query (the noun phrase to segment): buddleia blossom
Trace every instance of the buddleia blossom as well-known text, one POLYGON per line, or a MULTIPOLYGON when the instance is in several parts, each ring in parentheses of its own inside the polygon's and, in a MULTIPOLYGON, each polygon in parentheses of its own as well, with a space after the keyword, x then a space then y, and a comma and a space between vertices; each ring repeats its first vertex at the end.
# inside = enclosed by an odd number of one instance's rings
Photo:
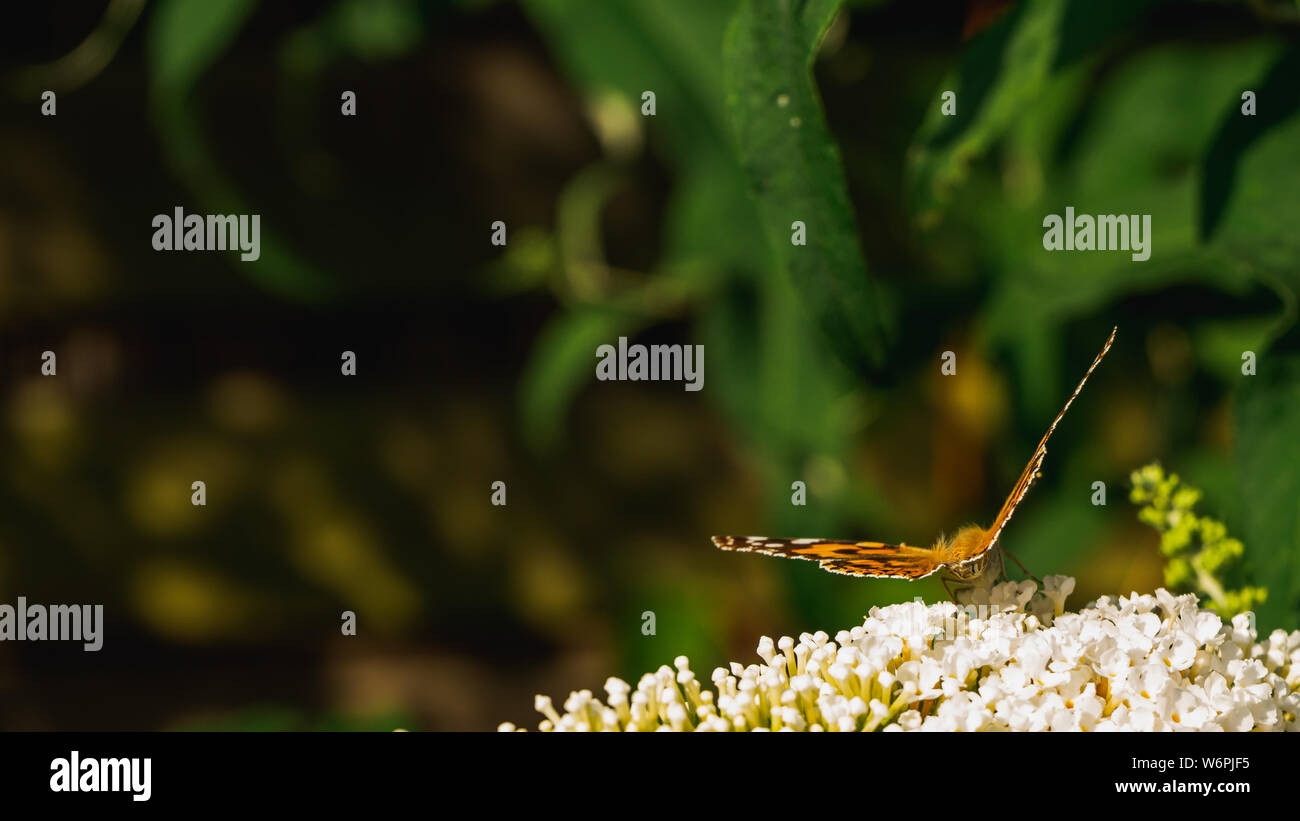
POLYGON ((1151 595, 1104 597, 1077 612, 1065 612, 1065 600, 1075 585, 1072 577, 1048 576, 1041 591, 1033 581, 1009 582, 964 593, 961 604, 912 602, 872 609, 862 624, 831 636, 824 632, 759 641, 757 663, 716 668, 703 686, 685 657, 640 678, 635 687, 615 677, 607 680, 603 699, 586 690, 573 693, 558 709, 545 695, 536 698, 543 731, 927 731, 1300 730, 1300 632, 1276 631, 1259 641, 1249 613, 1225 621, 1213 611, 1201 609, 1194 594, 1176 596, 1162 589, 1151 595))

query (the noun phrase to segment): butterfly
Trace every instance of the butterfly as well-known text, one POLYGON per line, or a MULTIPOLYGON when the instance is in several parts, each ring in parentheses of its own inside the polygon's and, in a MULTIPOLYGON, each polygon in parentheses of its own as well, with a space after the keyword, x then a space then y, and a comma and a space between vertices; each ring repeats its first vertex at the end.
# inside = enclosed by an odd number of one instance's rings
MULTIPOLYGON (((998 543, 1003 530, 1032 485, 1041 475, 1041 467, 1047 451, 1046 444, 1086 382, 1113 344, 1116 327, 1061 410, 1050 425, 989 528, 971 525, 961 528, 951 537, 942 536, 930 547, 869 541, 832 540, 811 538, 789 539, 754 536, 715 536, 712 541, 718 548, 729 551, 754 552, 781 557, 818 561, 823 569, 845 575, 881 578, 921 579, 943 569, 960 582, 995 576, 1002 571, 1002 550, 998 543)), ((1020 568, 1025 569, 1012 555, 1006 553, 1020 568)))

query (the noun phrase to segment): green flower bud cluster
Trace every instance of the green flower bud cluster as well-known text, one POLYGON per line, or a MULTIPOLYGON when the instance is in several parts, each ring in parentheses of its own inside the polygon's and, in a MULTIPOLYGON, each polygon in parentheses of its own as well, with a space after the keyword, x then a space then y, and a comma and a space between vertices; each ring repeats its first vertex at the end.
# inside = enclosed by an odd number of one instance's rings
POLYGON ((1211 608, 1225 618, 1252 610, 1266 599, 1267 591, 1262 587, 1242 586, 1231 590, 1229 581, 1239 574, 1244 548, 1240 540, 1228 537, 1226 526, 1217 520, 1195 514, 1194 508, 1201 497, 1201 492, 1182 483, 1176 474, 1166 474, 1158 463, 1153 463, 1131 473, 1131 501, 1142 506, 1138 514, 1139 520, 1151 526, 1161 534, 1160 551, 1166 557, 1165 584, 1176 592, 1196 592, 1209 599, 1211 608))

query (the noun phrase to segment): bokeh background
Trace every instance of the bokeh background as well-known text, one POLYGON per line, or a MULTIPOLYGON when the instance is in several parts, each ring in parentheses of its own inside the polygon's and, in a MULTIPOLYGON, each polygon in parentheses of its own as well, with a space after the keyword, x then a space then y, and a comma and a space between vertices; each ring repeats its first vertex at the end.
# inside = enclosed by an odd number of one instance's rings
POLYGON ((1207 492, 1202 506, 1246 542, 1246 578, 1271 588, 1261 627, 1296 626, 1300 568, 1300 371, 1294 327, 1300 274, 1300 5, 1286 2, 848 2, 819 39, 812 71, 825 114, 807 109, 795 144, 775 108, 774 155, 737 133, 734 89, 761 81, 800 96, 801 64, 724 41, 733 14, 763 15, 735 0, 200 2, 29 3, 5 12, 0 127, 0 601, 104 603, 108 625, 101 653, 62 643, 0 643, 0 729, 491 729, 503 720, 533 726, 532 694, 599 688, 611 673, 630 679, 686 653, 697 671, 752 657, 757 637, 850 627, 874 604, 944 596, 939 585, 832 577, 812 564, 714 551, 711 534, 859 537, 918 543, 993 516, 1045 427, 1115 324, 1118 343, 1054 437, 1042 478, 1003 539, 1034 572, 1077 575, 1076 601, 1161 584, 1158 543, 1127 501, 1127 473, 1154 458, 1207 492), (150 219, 179 205, 192 213, 261 213, 263 257, 152 251, 150 219), (622 335, 648 343, 705 345, 705 386, 594 381, 595 348, 622 335), (1044 252, 1041 219, 1070 205, 1082 213, 1151 213, 1153 254, 1044 252), (808 255, 791 261, 790 220, 809 221, 808 255), (765 167, 787 169, 775 191, 755 186, 765 167), (958 91, 958 116, 939 116, 940 93, 958 91), (58 377, 40 376, 41 351, 57 351, 58 377), (360 635, 340 636, 341 611, 357 612, 360 635), (340 376, 341 351, 358 353, 358 376, 340 376), (357 93, 358 117, 339 116, 342 91, 357 93), (508 246, 489 244, 492 221, 507 222, 508 246), (189 504, 193 480, 207 482, 207 507, 189 504), (39 114, 44 89, 57 91, 57 116, 39 114), (1240 116, 1245 89, 1258 94, 1258 116, 1240 116), (940 376, 942 352, 957 353, 957 376, 940 376), (495 480, 507 482, 507 506, 489 504, 495 480), (807 505, 789 503, 794 480, 807 482, 807 505), (1258 354, 1258 376, 1241 375, 1245 350, 1258 354), (641 116, 642 91, 656 92, 656 116, 641 116), (1107 505, 1092 505, 1092 482, 1106 482, 1107 505), (656 613, 656 635, 642 635, 642 612, 656 613))

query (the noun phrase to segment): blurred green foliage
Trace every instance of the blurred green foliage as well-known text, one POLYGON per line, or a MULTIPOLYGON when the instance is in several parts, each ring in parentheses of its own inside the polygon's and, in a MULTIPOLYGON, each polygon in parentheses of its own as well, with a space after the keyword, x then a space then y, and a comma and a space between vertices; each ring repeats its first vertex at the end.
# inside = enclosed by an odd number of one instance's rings
MULTIPOLYGON (((1288 577, 1300 550, 1296 470, 1268 463, 1269 454, 1296 453, 1284 410, 1293 387, 1291 356, 1278 340, 1294 323, 1298 265, 1293 175, 1300 166, 1300 92, 1290 12, 1274 3, 1209 10, 1197 2, 1012 2, 962 45, 950 72, 915 109, 889 112, 894 118, 923 117, 901 155, 874 159, 905 163, 905 206, 913 234, 900 241, 931 283, 964 283, 972 302, 962 305, 979 345, 1014 364, 1011 392, 1031 420, 1049 417, 1076 374, 1064 355, 1074 327, 1098 328, 1165 293, 1202 301, 1221 293, 1233 307, 1226 311, 1196 307, 1176 320, 1184 328, 1177 342, 1226 392, 1239 392, 1233 465, 1241 481, 1230 504, 1265 544, 1278 544, 1288 577), (1069 205, 1084 213, 1152 213, 1154 255, 1139 265, 1118 254, 1044 254, 1040 219, 1069 205), (1233 23, 1224 35, 1184 22, 1201 14, 1222 14, 1233 23), (1268 115, 1242 117, 1242 90, 1267 100, 1268 115), (1241 374, 1241 353, 1249 349, 1262 358, 1258 377, 1241 374), (957 116, 941 116, 938 98, 944 89, 957 92, 957 116), (1182 16, 1183 28, 1160 28, 1182 16)), ((898 350, 919 337, 889 331, 930 322, 936 311, 894 274, 878 279, 859 250, 864 229, 847 196, 845 172, 810 69, 816 60, 833 76, 850 26, 867 25, 883 4, 870 4, 859 21, 834 2, 735 3, 725 35, 716 4, 622 2, 603 4, 596 38, 574 2, 536 2, 530 6, 574 80, 589 93, 612 87, 634 108, 643 88, 657 90, 661 114, 642 122, 687 194, 706 170, 714 198, 724 182, 745 187, 754 206, 674 200, 665 213, 666 227, 708 211, 717 236, 764 236, 761 256, 727 254, 730 244, 665 250, 660 268, 724 271, 688 290, 688 307, 710 356, 713 396, 762 453, 770 503, 759 529, 778 532, 845 526, 845 510, 880 492, 857 477, 817 514, 790 510, 787 481, 821 456, 840 466, 884 388, 913 357, 898 350), (725 119, 734 135, 734 160, 719 150, 717 124, 725 119), (693 32, 688 44, 665 39, 665 16, 693 32), (791 221, 808 222, 809 247, 790 246, 791 221)), ((590 352, 599 339, 652 326, 656 317, 608 311, 624 294, 612 293, 556 318, 536 351, 520 402, 529 428, 557 434, 561 415, 591 371, 590 352)), ((1050 500, 1038 500, 1071 526, 1055 540, 1057 561, 1080 553, 1089 514, 1050 500)), ((1300 587, 1288 586, 1263 611, 1267 623, 1294 622, 1300 611, 1300 587)), ((1120 345, 1138 344, 1132 324, 1121 321, 1120 345)), ((1025 531, 1051 530, 1026 513, 1025 531)), ((638 287, 674 274, 651 270, 638 287)), ((1001 467, 1013 476, 1015 451, 1001 467)))
MULTIPOLYGON (((152 114, 167 158, 178 175, 190 186, 202 209, 217 213, 257 213, 257 207, 241 193, 213 154, 205 135, 199 112, 193 100, 199 82, 225 50, 258 5, 252 0, 212 3, 201 0, 163 0, 152 18, 149 34, 152 114)), ((248 267, 245 274, 261 279, 267 287, 278 293, 302 300, 320 299, 330 286, 324 274, 291 250, 276 233, 274 219, 261 231, 261 255, 266 264, 248 267)))

